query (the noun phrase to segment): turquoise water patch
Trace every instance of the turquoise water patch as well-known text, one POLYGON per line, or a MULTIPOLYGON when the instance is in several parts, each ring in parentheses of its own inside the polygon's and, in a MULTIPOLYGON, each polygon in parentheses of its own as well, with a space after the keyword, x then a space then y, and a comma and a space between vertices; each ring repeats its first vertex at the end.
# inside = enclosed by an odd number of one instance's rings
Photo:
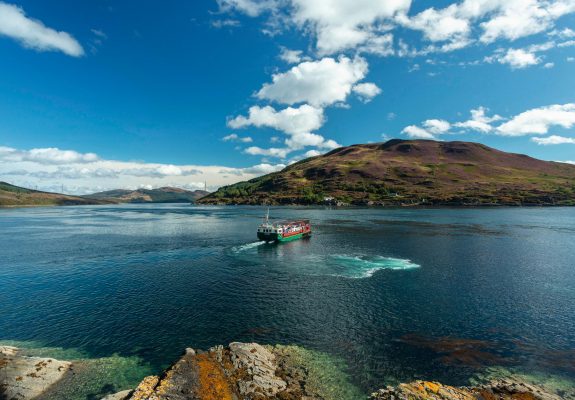
POLYGON ((420 268, 420 265, 406 259, 378 256, 354 255, 333 255, 330 260, 333 265, 333 275, 351 278, 366 278, 370 277, 376 272, 380 270, 408 270, 420 268))
POLYGON ((72 362, 74 373, 66 375, 63 379, 57 382, 38 397, 38 400, 58 400, 62 399, 73 400, 100 399, 106 395, 128 389, 134 389, 145 376, 154 375, 155 371, 140 358, 135 356, 125 357, 114 354, 108 357, 92 358, 82 351, 77 349, 69 349, 57 347, 46 347, 41 343, 33 341, 0 340, 0 345, 12 346, 20 348, 20 354, 29 357, 45 357, 72 362))

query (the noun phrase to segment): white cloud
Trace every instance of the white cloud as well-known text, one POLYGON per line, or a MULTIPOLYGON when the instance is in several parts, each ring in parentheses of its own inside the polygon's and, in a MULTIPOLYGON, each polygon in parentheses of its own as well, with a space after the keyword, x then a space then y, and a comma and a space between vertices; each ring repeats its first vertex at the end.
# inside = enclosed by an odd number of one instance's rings
POLYGON ((316 46, 319 54, 327 55, 358 47, 371 41, 376 41, 380 30, 387 27, 381 25, 399 13, 406 13, 410 7, 412 0, 292 0, 293 10, 292 18, 301 29, 312 31, 316 39, 316 46))
POLYGON ((287 166, 284 164, 280 164, 272 165, 267 163, 263 163, 250 167, 241 169, 243 173, 262 175, 263 174, 268 174, 270 173, 279 171, 285 168, 287 166))
POLYGON ((545 66, 542 66, 546 69, 550 69, 554 67, 556 65, 553 62, 549 62, 543 65, 545 66))
POLYGON ((513 40, 544 31, 552 26, 553 18, 550 14, 544 3, 549 4, 553 2, 544 2, 536 0, 503 0, 498 2, 498 12, 494 17, 487 21, 482 23, 481 26, 484 31, 480 39, 483 43, 491 43, 500 38, 513 40))
POLYGON ((429 132, 422 128, 415 125, 411 125, 406 127, 402 130, 402 133, 413 139, 435 139, 435 136, 429 132))
POLYGON ((265 149, 257 146, 253 146, 245 149, 244 152, 250 155, 256 155, 270 157, 275 157, 285 159, 290 152, 290 148, 269 148, 265 149))
POLYGON ((121 188, 132 189, 144 186, 154 187, 171 186, 186 188, 197 187, 199 180, 206 181, 211 189, 249 179, 284 168, 285 164, 260 164, 244 168, 232 168, 220 166, 180 165, 109 160, 99 158, 95 159, 83 157, 84 153, 68 150, 68 155, 75 153, 74 157, 38 157, 27 157, 33 151, 0 146, 0 175, 2 180, 24 187, 37 187, 42 190, 60 191, 63 184, 66 193, 83 194, 121 188))
POLYGON ((382 92, 380 88, 376 84, 372 83, 359 83, 352 87, 353 92, 359 96, 362 101, 367 102, 371 101, 371 100, 382 92))
POLYGON ((137 168, 128 169, 124 169, 120 172, 126 175, 157 178, 164 177, 185 176, 201 174, 202 172, 197 169, 182 167, 177 166, 168 164, 169 165, 159 165, 151 167, 146 166, 137 168))
POLYGON ((366 53, 373 54, 379 56, 390 56, 395 54, 394 45, 394 35, 390 33, 387 33, 376 36, 372 36, 363 44, 358 48, 358 53, 366 53))
MULTIPOLYGON (((464 0, 441 9, 429 8, 413 16, 401 14, 396 18, 397 22, 403 26, 412 29, 422 31, 424 39, 433 43, 440 42, 447 43, 441 46, 431 45, 420 51, 409 50, 404 44, 402 55, 422 55, 434 52, 445 52, 460 49, 468 46, 478 40, 484 43, 492 43, 500 39, 505 39, 513 41, 520 38, 543 32, 553 27, 555 20, 564 15, 575 12, 575 5, 573 0, 464 0), (477 39, 473 38, 476 24, 482 32, 477 39)), ((558 37, 569 37, 570 29, 559 32, 554 31, 558 37)))
POLYGON ((241 137, 234 133, 231 134, 226 136, 225 135, 222 139, 223 141, 227 141, 245 143, 249 143, 253 142, 253 139, 250 137, 241 137))
POLYGON ((489 62, 497 61, 501 64, 505 64, 509 65, 513 69, 522 69, 531 66, 536 65, 540 63, 542 59, 535 54, 524 49, 509 49, 505 52, 498 52, 493 56, 486 58, 486 61, 489 62))
POLYGON ((557 161, 560 162, 570 164, 575 165, 575 161, 571 161, 567 160, 565 161, 557 161))
POLYGON ((460 9, 457 4, 453 4, 443 9, 437 10, 434 8, 429 8, 412 17, 403 14, 398 16, 397 20, 404 26, 414 30, 422 31, 425 38, 431 42, 446 41, 458 41, 466 39, 471 29, 469 20, 460 16, 460 9))
POLYGON ((531 138, 531 140, 539 145, 543 145, 547 146, 548 145, 571 144, 575 144, 575 138, 572 138, 564 137, 556 135, 553 135, 548 137, 542 138, 537 137, 531 138))
POLYGON ((302 56, 303 52, 304 51, 298 50, 291 50, 287 48, 282 46, 281 51, 279 57, 280 59, 289 64, 297 64, 301 62, 302 61, 307 60, 310 58, 302 56))
POLYGON ((28 161, 43 164, 56 164, 79 163, 90 163, 98 160, 98 156, 93 153, 81 153, 71 150, 63 150, 56 148, 37 148, 29 150, 19 150, 8 147, 0 147, 0 161, 6 160, 15 162, 28 161))
POLYGON ((451 129, 451 125, 448 121, 437 119, 430 119, 423 122, 421 127, 416 125, 412 125, 405 127, 402 131, 402 133, 413 139, 435 139, 437 135, 445 134, 451 129))
POLYGON ((448 121, 436 119, 432 119, 424 121, 423 125, 425 129, 433 134, 442 134, 448 132, 451 127, 451 125, 448 121))
POLYGON ((237 117, 228 121, 228 126, 235 129, 242 128, 249 126, 274 128, 285 133, 289 136, 285 141, 286 149, 277 148, 265 149, 257 147, 251 147, 245 150, 248 154, 270 156, 284 158, 290 151, 297 150, 309 146, 313 146, 323 148, 335 148, 340 146, 334 140, 327 140, 322 136, 311 132, 318 129, 324 124, 323 109, 304 104, 297 108, 289 107, 279 111, 270 106, 261 107, 257 106, 250 107, 248 117, 242 116, 237 117))
POLYGON ((258 16, 264 12, 275 9, 278 5, 278 2, 274 0, 216 0, 218 4, 221 11, 224 12, 235 10, 242 12, 252 17, 258 16))
POLYGON ((520 136, 534 134, 539 135, 547 134, 551 126, 560 126, 564 128, 572 128, 575 124, 575 103, 570 103, 562 105, 553 105, 532 109, 519 114, 497 128, 497 133, 506 136, 520 136))
POLYGON ((314 157, 318 156, 322 154, 320 151, 316 150, 310 150, 305 153, 304 152, 304 157, 307 158, 314 157))
POLYGON ((554 30, 549 32, 548 35, 552 37, 558 37, 562 39, 572 38, 575 37, 575 31, 569 28, 565 28, 562 30, 554 30))
POLYGON ((492 123, 497 121, 501 121, 502 117, 498 115, 495 115, 489 118, 486 114, 488 110, 484 107, 479 107, 479 108, 471 110, 471 119, 463 122, 455 123, 454 126, 462 128, 476 131, 484 133, 492 132, 493 128, 492 123))
POLYGON ((575 57, 567 57, 566 60, 568 62, 575 62, 575 57))
POLYGON ((39 20, 32 19, 26 16, 23 9, 15 5, 8 4, 4 2, 0 2, 0 35, 4 35, 13 38, 25 47, 39 51, 60 51, 66 54, 74 57, 78 57, 84 55, 84 50, 77 40, 68 33, 61 31, 57 31, 47 27, 39 20))
POLYGON ((243 116, 239 116, 228 121, 228 126, 235 129, 251 126, 260 127, 267 127, 282 131, 289 135, 294 135, 311 132, 320 128, 324 122, 323 109, 304 104, 297 108, 289 107, 277 112, 273 107, 269 106, 262 107, 258 106, 254 106, 250 107, 248 117, 243 116))
POLYGON ((329 58, 324 58, 318 61, 311 61, 303 62, 286 72, 272 75, 272 83, 264 84, 257 94, 258 98, 274 101, 285 104, 307 103, 316 107, 322 107, 345 101, 352 90, 353 85, 364 78, 368 71, 368 65, 364 58, 358 57, 351 59, 347 57, 340 57, 339 59, 329 58))
POLYGON ((289 29, 294 25, 314 38, 317 54, 323 56, 353 51, 357 54, 363 52, 386 56, 397 53, 393 47, 393 31, 397 26, 422 32, 423 40, 432 43, 419 50, 399 41, 399 56, 411 56, 458 50, 479 42, 487 44, 500 40, 514 41, 521 38, 547 31, 551 37, 564 38, 574 37, 572 29, 553 30, 556 20, 565 15, 575 12, 574 0, 463 0, 441 8, 429 7, 414 15, 409 15, 412 0, 218 0, 223 11, 234 9, 256 17, 267 11, 270 16, 267 24, 273 24, 275 30, 289 29))

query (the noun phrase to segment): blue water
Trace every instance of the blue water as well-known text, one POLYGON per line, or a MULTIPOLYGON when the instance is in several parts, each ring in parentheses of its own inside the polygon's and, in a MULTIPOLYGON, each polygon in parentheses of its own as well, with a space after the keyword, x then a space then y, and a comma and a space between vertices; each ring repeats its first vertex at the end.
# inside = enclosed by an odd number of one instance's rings
POLYGON ((278 245, 257 243, 253 238, 264 211, 257 207, 196 207, 184 205, 127 205, 123 206, 73 207, 0 210, 0 340, 39 343, 43 346, 79 349, 91 357, 136 356, 156 371, 175 360, 185 347, 204 348, 233 341, 295 344, 344 358, 353 383, 366 392, 386 384, 422 377, 459 385, 489 367, 500 366, 524 372, 552 374, 568 379, 575 379, 575 208, 419 209, 373 209, 271 208, 273 218, 311 218, 314 230, 313 238, 278 245))

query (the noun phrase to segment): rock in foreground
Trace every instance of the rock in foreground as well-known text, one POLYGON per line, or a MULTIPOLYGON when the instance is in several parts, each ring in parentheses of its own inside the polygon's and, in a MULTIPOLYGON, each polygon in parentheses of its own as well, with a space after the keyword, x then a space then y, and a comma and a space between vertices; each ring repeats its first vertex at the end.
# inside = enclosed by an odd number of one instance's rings
POLYGON ((545 392, 539 387, 522 382, 507 380, 500 380, 485 385, 469 388, 459 388, 443 385, 437 382, 417 381, 407 384, 401 384, 396 387, 388 387, 372 394, 369 400, 561 400, 562 398, 556 395, 545 392))
POLYGON ((146 377, 127 399, 134 400, 150 400, 171 399, 225 400, 248 399, 258 400, 273 399, 306 399, 311 400, 324 398, 314 388, 307 385, 307 370, 291 365, 289 359, 292 355, 279 347, 265 347, 255 343, 239 343, 235 342, 226 347, 217 346, 206 352, 197 352, 188 348, 186 354, 160 377, 146 377))
POLYGON ((21 400, 34 398, 45 392, 49 388, 64 377, 71 367, 71 363, 66 361, 61 361, 50 358, 28 357, 20 354, 19 348, 8 346, 0 346, 0 399, 21 400))

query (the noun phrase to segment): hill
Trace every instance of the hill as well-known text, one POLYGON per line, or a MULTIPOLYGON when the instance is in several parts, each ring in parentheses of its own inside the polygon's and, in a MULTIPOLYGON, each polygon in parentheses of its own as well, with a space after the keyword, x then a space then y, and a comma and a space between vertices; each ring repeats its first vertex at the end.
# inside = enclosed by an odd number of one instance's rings
POLYGON ((503 152, 478 143, 464 142, 442 142, 427 140, 396 140, 383 143, 355 145, 336 149, 324 155, 306 159, 291 165, 280 171, 247 181, 224 187, 200 200, 202 204, 299 204, 343 203, 362 205, 569 205, 575 205, 575 165, 538 160, 525 155, 503 152))
POLYGON ((61 205, 83 205, 106 204, 109 202, 94 199, 89 199, 77 196, 46 192, 23 188, 4 182, 0 182, 0 207, 5 206, 38 206, 61 205))
POLYGON ((149 189, 127 190, 121 189, 95 193, 83 197, 87 199, 93 199, 121 203, 185 203, 194 202, 198 199, 210 193, 202 190, 191 191, 173 187, 163 187, 156 189, 149 189))

